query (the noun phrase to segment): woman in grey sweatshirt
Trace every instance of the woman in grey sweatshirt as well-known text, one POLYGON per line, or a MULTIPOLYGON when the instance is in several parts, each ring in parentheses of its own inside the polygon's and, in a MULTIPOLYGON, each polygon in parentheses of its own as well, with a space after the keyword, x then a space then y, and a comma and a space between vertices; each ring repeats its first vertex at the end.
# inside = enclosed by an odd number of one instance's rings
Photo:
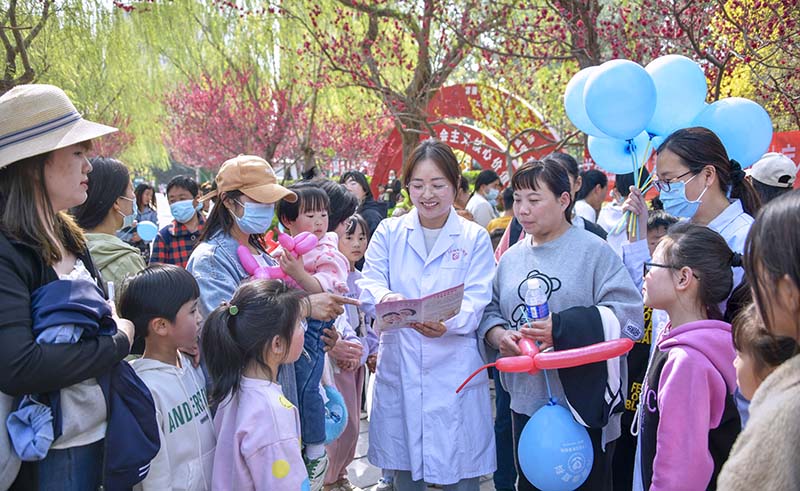
MULTIPOLYGON (((624 336, 638 339, 643 333, 643 309, 642 298, 621 261, 606 243, 592 234, 570 224, 572 203, 568 175, 558 161, 546 160, 523 165, 512 178, 515 215, 529 235, 509 249, 500 259, 493 284, 493 299, 485 311, 479 330, 487 358, 520 354, 517 342, 523 335, 541 343, 540 348, 570 349, 624 336), (526 325, 524 310, 527 279, 536 278, 545 290, 552 315, 545 320, 526 325)), ((561 404, 570 409, 578 422, 587 427, 593 445, 594 463, 588 478, 580 489, 612 490, 610 466, 613 455, 613 441, 620 436, 620 415, 625 402, 626 372, 625 357, 606 362, 549 372, 551 394, 561 404)), ((515 446, 528 419, 549 401, 544 375, 502 373, 501 381, 510 394, 515 446)), ((519 491, 534 490, 533 486, 520 474, 519 491)))

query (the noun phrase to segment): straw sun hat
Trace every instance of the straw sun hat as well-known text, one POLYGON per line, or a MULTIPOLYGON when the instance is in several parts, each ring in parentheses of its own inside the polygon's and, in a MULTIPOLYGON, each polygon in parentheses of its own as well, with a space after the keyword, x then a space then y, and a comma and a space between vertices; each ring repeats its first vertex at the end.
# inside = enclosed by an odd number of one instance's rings
POLYGON ((32 84, 16 86, 0 97, 0 169, 20 160, 89 140, 117 131, 118 129, 84 120, 61 88, 50 85, 32 84))

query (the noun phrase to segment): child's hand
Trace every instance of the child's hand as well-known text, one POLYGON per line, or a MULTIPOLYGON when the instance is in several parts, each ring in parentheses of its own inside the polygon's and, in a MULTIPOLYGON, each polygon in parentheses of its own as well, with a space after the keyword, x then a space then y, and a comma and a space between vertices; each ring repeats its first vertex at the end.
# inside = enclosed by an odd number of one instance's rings
POLYGON ((323 329, 322 339, 325 344, 323 351, 327 352, 334 348, 339 340, 340 336, 337 330, 332 328, 323 329))
POLYGON ((305 273, 304 264, 301 256, 296 257, 292 254, 285 254, 287 253, 281 255, 278 259, 279 264, 282 270, 288 275, 292 277, 295 281, 299 281, 305 273))
POLYGON ((368 356, 366 361, 366 365, 370 373, 375 373, 376 369, 377 361, 377 356, 376 354, 372 354, 368 356))

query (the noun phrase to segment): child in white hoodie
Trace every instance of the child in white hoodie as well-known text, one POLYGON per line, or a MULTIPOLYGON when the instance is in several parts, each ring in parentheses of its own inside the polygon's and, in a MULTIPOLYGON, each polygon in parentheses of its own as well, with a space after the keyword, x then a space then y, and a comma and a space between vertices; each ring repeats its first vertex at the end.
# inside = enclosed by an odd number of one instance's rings
POLYGON ((148 475, 134 490, 210 490, 215 442, 215 435, 206 395, 206 382, 201 368, 193 366, 192 359, 179 350, 196 351, 200 317, 197 311, 198 286, 192 275, 182 268, 173 265, 159 264, 145 269, 126 282, 119 301, 119 309, 135 324, 135 336, 144 338, 145 346, 143 357, 130 363, 150 390, 155 403, 161 448, 152 463, 148 475))

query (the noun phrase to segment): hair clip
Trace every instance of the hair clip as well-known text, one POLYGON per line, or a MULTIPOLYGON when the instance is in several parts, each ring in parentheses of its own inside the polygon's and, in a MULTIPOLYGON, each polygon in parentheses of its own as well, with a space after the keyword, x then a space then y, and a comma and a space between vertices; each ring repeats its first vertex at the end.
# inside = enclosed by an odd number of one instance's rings
POLYGON ((228 307, 228 311, 231 316, 234 316, 238 314, 239 310, 237 306, 235 305, 229 305, 228 307))

